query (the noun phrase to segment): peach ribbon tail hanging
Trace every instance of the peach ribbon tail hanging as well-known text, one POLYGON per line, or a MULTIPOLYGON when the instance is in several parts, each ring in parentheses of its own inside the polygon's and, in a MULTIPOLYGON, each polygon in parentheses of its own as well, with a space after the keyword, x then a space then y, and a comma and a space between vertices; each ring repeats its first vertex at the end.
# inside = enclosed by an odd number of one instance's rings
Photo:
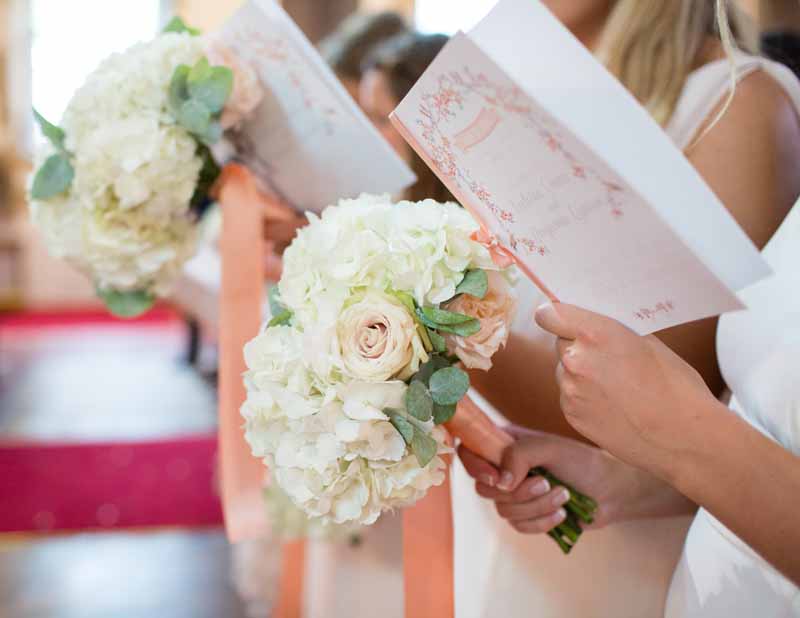
MULTIPOLYGON (((269 531, 262 494, 262 488, 265 470, 261 461, 253 456, 245 440, 239 409, 246 396, 241 376, 245 370, 242 346, 258 333, 262 318, 261 310, 264 285, 264 256, 262 234, 262 221, 286 218, 287 207, 269 198, 260 190, 256 178, 243 166, 233 163, 225 167, 215 187, 215 193, 222 207, 223 223, 220 244, 222 260, 222 284, 220 304, 219 421, 219 453, 222 503, 228 537, 233 542, 262 537, 269 531)), ((279 618, 300 618, 303 569, 303 543, 286 545, 279 595, 281 609, 275 614, 279 618)))

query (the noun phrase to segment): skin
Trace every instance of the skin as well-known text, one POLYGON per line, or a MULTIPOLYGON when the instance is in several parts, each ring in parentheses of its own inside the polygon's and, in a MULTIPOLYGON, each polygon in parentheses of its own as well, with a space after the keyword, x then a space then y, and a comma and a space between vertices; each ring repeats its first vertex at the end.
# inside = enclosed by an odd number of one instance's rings
MULTIPOLYGON (((709 390, 698 373, 655 337, 641 337, 612 319, 566 304, 545 305, 536 312, 536 323, 558 337, 556 346, 560 361, 557 372, 562 408, 569 422, 575 429, 625 462, 661 479, 704 507, 796 584, 800 582, 800 530, 796 524, 796 501, 790 498, 800 495, 800 458, 766 437, 720 403, 709 390)), ((510 469, 510 488, 519 488, 526 469, 519 465, 510 469)))
MULTIPOLYGON (((688 158, 758 247, 763 247, 778 226, 800 192, 800 180, 793 166, 800 156, 800 122, 784 91, 768 76, 757 71, 740 82, 732 103, 722 118, 687 153, 688 158)), ((619 465, 613 465, 594 448, 578 449, 573 442, 565 442, 556 435, 540 436, 536 439, 522 437, 508 449, 502 472, 462 449, 461 459, 477 482, 476 491, 499 504, 512 500, 529 506, 527 518, 522 510, 515 510, 516 518, 506 517, 516 528, 529 532, 547 531, 558 519, 555 505, 547 512, 533 508, 531 497, 517 491, 515 471, 544 464, 585 493, 603 498, 609 505, 605 524, 637 516, 665 516, 693 510, 692 504, 680 492, 706 506, 708 501, 699 500, 697 490, 680 482, 670 483, 646 466, 632 472, 623 462, 634 459, 612 449, 619 465), (619 490, 627 478, 629 491, 619 490)), ((561 361, 555 347, 556 336, 542 329, 535 329, 523 336, 513 336, 505 351, 495 356, 492 374, 475 373, 470 377, 481 392, 513 422, 581 440, 597 440, 594 433, 578 426, 562 413, 564 398, 554 377, 561 361), (519 388, 534 383, 537 388, 519 388)), ((716 319, 695 322, 658 333, 657 338, 647 338, 671 353, 673 366, 685 362, 694 370, 692 388, 715 401, 722 387, 715 354, 716 319)), ((743 492, 738 490, 719 497, 729 510, 742 509, 743 492)), ((709 41, 698 60, 698 66, 721 56, 717 42, 709 41)), ((574 20, 578 5, 598 7, 607 3, 587 1, 568 3, 574 20)), ((694 436, 721 435, 720 427, 711 427, 694 436)), ((633 401, 630 384, 642 384, 635 377, 621 393, 633 401)), ((716 413, 714 422, 737 423, 727 416, 716 413)), ((682 429, 674 437, 679 445, 686 434, 682 429)), ((640 442, 642 457, 651 447, 640 442)), ((583 22, 585 32, 597 31, 583 22)), ((557 9, 563 2, 550 1, 557 9)), ((736 438, 749 442, 738 432, 736 438)))

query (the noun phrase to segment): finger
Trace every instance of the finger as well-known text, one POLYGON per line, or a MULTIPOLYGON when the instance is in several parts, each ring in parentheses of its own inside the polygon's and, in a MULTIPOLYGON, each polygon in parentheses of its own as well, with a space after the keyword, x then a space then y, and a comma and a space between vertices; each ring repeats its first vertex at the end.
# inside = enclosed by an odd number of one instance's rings
POLYGON ((496 508, 498 515, 505 519, 512 521, 522 521, 547 517, 555 513, 565 504, 570 500, 569 491, 563 487, 558 487, 553 489, 543 496, 524 502, 496 503, 496 508))
POLYGON ((535 440, 521 439, 504 449, 501 464, 500 477, 497 487, 502 490, 511 492, 515 491, 526 478, 531 468, 542 462, 536 456, 535 440))
POLYGON ((520 533, 529 534, 538 534, 545 533, 552 529, 561 523, 566 519, 566 513, 563 508, 548 516, 536 519, 523 521, 511 522, 514 529, 520 533))
POLYGON ((509 503, 515 501, 514 494, 499 489, 476 481, 475 486, 476 493, 480 496, 496 503, 509 503))
POLYGON ((539 497, 548 493, 551 488, 549 482, 541 477, 537 476, 526 480, 513 492, 508 492, 476 481, 476 491, 480 496, 491 500, 497 503, 519 503, 526 502, 539 497))
POLYGON ((617 322, 599 314, 588 311, 575 306, 562 303, 548 303, 539 307, 535 314, 535 321, 543 329, 557 336, 565 339, 574 340, 578 338, 579 334, 584 336, 610 323, 620 326, 617 322))
POLYGON ((575 343, 575 340, 567 339, 559 336, 556 340, 556 349, 558 357, 563 361, 564 357, 575 343))
POLYGON ((500 474, 496 467, 486 460, 471 451, 462 445, 458 449, 458 455, 468 474, 473 478, 488 486, 492 487, 496 486, 500 478, 500 474))

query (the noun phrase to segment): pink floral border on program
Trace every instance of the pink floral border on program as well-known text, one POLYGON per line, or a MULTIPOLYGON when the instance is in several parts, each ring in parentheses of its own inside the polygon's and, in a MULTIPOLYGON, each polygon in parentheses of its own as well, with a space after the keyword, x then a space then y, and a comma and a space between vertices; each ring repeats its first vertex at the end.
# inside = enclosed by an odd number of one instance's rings
POLYGON ((535 129, 538 136, 554 154, 561 156, 570 167, 575 178, 584 179, 592 177, 604 186, 610 214, 615 218, 622 217, 624 213, 619 196, 624 190, 620 185, 604 178, 591 167, 581 163, 565 146, 557 134, 549 126, 554 123, 533 109, 523 91, 515 86, 503 86, 492 82, 481 72, 476 74, 468 66, 460 71, 452 71, 440 76, 436 91, 422 94, 419 109, 421 119, 417 120, 431 159, 441 173, 462 188, 468 188, 502 223, 508 233, 511 247, 516 250, 522 245, 530 254, 548 255, 547 247, 530 239, 517 237, 507 225, 514 223, 513 213, 500 207, 496 204, 490 191, 467 171, 457 164, 451 141, 440 129, 440 125, 455 116, 454 107, 462 107, 469 96, 477 96, 494 111, 498 110, 521 117, 527 124, 535 129))

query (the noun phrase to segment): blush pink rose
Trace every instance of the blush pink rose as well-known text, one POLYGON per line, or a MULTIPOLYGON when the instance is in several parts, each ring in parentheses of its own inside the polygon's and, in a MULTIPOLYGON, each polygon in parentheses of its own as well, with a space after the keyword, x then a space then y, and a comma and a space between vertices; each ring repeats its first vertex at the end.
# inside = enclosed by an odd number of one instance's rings
POLYGON ((480 331, 473 335, 466 337, 449 334, 445 336, 448 351, 458 357, 465 367, 486 370, 492 367, 492 357, 500 348, 506 345, 510 332, 510 327, 516 312, 517 303, 512 287, 503 275, 498 272, 490 271, 488 275, 489 289, 483 300, 467 294, 461 295, 447 305, 446 310, 472 316, 480 321, 480 331))
POLYGON ((248 64, 244 62, 231 50, 214 38, 207 38, 206 43, 206 55, 210 64, 214 66, 225 66, 233 72, 233 88, 230 96, 224 107, 220 120, 220 124, 224 130, 238 127, 248 115, 252 113, 261 102, 264 94, 262 85, 256 73, 248 64))

